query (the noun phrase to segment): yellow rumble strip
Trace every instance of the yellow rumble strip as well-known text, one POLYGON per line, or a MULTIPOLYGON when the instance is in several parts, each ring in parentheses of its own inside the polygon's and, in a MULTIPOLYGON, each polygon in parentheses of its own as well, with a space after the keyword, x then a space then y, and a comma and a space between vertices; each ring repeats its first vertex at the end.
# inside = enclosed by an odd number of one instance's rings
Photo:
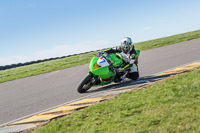
POLYGON ((196 62, 185 66, 179 67, 169 71, 158 74, 158 75, 162 75, 176 73, 180 73, 193 70, 199 68, 200 68, 200 62, 196 62))
POLYGON ((52 114, 44 115, 38 114, 40 115, 36 115, 23 120, 10 124, 11 125, 23 124, 30 123, 42 122, 50 120, 59 116, 61 116, 61 114, 52 114))
POLYGON ((73 111, 81 109, 92 105, 98 102, 104 101, 107 98, 103 97, 95 97, 93 98, 88 98, 77 101, 66 105, 61 106, 46 112, 36 115, 33 116, 19 121, 15 122, 9 125, 12 125, 23 124, 30 123, 43 122, 51 120, 51 119, 59 117, 64 115, 71 114, 73 111))

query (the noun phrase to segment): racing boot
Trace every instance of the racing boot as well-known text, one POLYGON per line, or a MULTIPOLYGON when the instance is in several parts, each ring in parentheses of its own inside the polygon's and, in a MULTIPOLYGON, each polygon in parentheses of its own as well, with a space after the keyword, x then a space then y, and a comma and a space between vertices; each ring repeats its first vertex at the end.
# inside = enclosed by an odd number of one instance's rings
POLYGON ((126 74, 127 75, 126 73, 119 78, 121 79, 120 83, 124 83, 126 78, 127 78, 126 74))

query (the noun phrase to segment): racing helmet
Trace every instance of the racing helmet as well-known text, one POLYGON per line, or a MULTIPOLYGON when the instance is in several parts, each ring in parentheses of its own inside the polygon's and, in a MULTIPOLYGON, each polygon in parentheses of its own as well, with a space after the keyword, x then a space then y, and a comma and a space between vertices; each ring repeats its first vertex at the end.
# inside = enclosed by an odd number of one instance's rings
POLYGON ((131 50, 132 46, 132 42, 131 38, 127 37, 125 37, 121 42, 121 50, 125 53, 129 53, 131 50))

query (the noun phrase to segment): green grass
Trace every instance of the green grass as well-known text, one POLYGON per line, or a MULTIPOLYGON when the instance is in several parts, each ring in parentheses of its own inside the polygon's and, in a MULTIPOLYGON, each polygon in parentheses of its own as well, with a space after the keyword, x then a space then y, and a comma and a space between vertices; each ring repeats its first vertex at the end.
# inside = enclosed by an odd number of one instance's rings
POLYGON ((179 34, 171 36, 158 39, 146 41, 144 42, 137 43, 136 46, 137 49, 145 50, 159 47, 168 45, 177 43, 190 40, 198 38, 200 38, 200 30, 198 30, 196 31, 191 32, 180 34, 179 34))
POLYGON ((142 133, 171 133, 178 132, 185 133, 200 132, 200 69, 197 70, 175 76, 175 77, 167 79, 163 82, 159 82, 155 84, 149 88, 142 90, 137 90, 129 92, 123 93, 110 100, 79 111, 52 122, 45 126, 35 130, 33 133, 65 133, 69 132, 100 133, 135 133, 133 132, 142 133))
MULTIPOLYGON (((12 69, 1 71, 0 72, 0 83, 8 81, 17 79, 31 76, 49 72, 53 71, 67 68, 84 64, 89 63, 90 59, 96 54, 96 52, 92 52, 90 53, 84 54, 75 56, 67 57, 63 59, 58 59, 53 61, 49 61, 32 65, 20 67, 12 69)), ((135 44, 136 49, 140 49, 141 51, 154 48, 172 44, 176 43, 193 39, 198 38, 200 38, 200 30, 196 31, 186 33, 158 39, 154 40, 147 41, 135 44)))
POLYGON ((22 78, 36 75, 49 72, 58 70, 63 69, 80 65, 88 63, 88 62, 96 53, 97 52, 93 52, 89 53, 75 56, 68 57, 66 58, 49 61, 36 64, 25 66, 20 67, 6 70, 2 71, 0 71, 0 83, 8 81, 22 78))

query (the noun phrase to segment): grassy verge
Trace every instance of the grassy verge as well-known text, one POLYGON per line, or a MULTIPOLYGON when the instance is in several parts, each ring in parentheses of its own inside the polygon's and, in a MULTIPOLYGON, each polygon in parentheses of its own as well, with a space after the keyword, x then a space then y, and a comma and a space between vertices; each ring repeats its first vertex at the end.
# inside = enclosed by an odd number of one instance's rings
MULTIPOLYGON (((32 65, 20 67, 12 69, 1 71, 0 72, 0 83, 8 81, 26 77, 40 74, 53 71, 71 67, 80 65, 84 64, 89 63, 90 59, 96 54, 96 52, 93 52, 85 54, 69 57, 62 59, 55 60, 53 61, 49 61, 32 65)), ((154 40, 147 41, 135 44, 136 48, 136 49, 145 50, 163 46, 172 44, 176 43, 193 39, 198 38, 200 38, 200 30, 196 31, 186 33, 158 39, 154 40)))
POLYGON ((86 133, 103 132, 111 133, 122 132, 128 132, 126 133, 135 132, 145 133, 148 132, 179 132, 183 133, 196 132, 200 132, 200 102, 199 104, 200 96, 200 69, 197 70, 175 76, 175 77, 167 79, 163 82, 159 82, 147 89, 128 92, 121 94, 110 100, 79 111, 52 122, 45 126, 35 130, 33 133, 51 133, 82 132, 86 133))
POLYGON ((180 34, 179 34, 171 36, 158 39, 146 41, 144 42, 137 43, 136 46, 137 49, 145 50, 155 48, 164 46, 177 43, 190 40, 198 38, 200 38, 200 30, 198 30, 196 31, 191 32, 180 34))
POLYGON ((88 63, 91 58, 96 54, 96 52, 92 52, 90 53, 74 56, 68 57, 66 58, 49 61, 36 64, 25 66, 20 67, 6 70, 2 71, 0 71, 0 83, 8 81, 22 78, 36 75, 53 71, 62 69, 76 66, 88 63))

